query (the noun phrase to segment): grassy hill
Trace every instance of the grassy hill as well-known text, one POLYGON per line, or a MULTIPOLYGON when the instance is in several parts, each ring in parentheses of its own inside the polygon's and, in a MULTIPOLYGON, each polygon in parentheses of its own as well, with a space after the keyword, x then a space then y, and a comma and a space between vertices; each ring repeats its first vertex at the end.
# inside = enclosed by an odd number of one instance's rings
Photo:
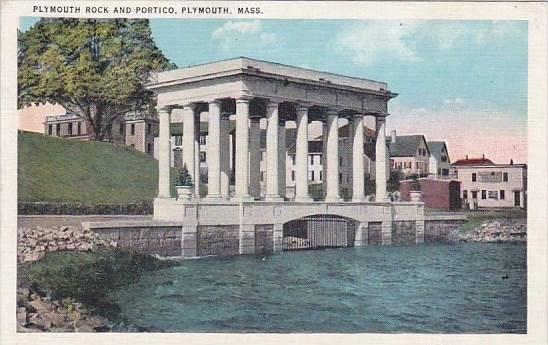
POLYGON ((90 142, 50 137, 41 134, 19 131, 18 140, 18 201, 29 201, 68 202, 97 203, 124 203, 150 201, 157 195, 158 170, 157 161, 150 156, 129 147, 100 142, 90 142))

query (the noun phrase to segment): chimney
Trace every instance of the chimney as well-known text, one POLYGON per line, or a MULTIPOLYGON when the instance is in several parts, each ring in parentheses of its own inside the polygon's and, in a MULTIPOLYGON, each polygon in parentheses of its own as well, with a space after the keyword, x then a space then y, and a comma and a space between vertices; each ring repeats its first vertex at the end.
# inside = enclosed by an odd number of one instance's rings
POLYGON ((469 158, 468 154, 467 156, 466 154, 465 160, 468 160, 469 158))
POLYGON ((510 165, 513 165, 514 164, 513 159, 510 159, 510 165))
POLYGON ((391 143, 396 143, 396 130, 392 130, 391 133, 391 143))
POLYGON ((482 159, 485 159, 485 154, 482 154, 482 159))

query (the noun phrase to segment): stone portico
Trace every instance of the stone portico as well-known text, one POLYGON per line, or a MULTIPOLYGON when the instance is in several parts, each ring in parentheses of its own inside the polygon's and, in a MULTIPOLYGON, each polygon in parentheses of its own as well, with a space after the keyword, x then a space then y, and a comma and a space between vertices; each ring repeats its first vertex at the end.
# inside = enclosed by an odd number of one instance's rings
POLYGON ((255 252, 257 230, 269 229, 272 234, 273 251, 281 250, 283 224, 296 219, 316 215, 329 214, 352 219, 356 224, 355 246, 363 245, 368 223, 380 223, 382 231, 382 244, 391 244, 393 221, 415 222, 416 243, 422 242, 424 227, 423 203, 391 203, 387 197, 386 184, 387 155, 385 126, 388 101, 397 95, 389 91, 386 83, 316 71, 241 57, 170 71, 158 73, 147 87, 156 93, 159 118, 159 181, 158 196, 154 201, 154 217, 155 221, 174 222, 182 226, 182 256, 196 256, 199 227, 238 226, 240 254, 255 252), (207 197, 200 198, 199 183, 195 184, 194 196, 190 201, 178 199, 170 194, 170 124, 183 121, 183 162, 194 177, 199 175, 198 139, 200 116, 206 112, 209 125, 207 197), (324 200, 313 202, 308 191, 308 150, 309 124, 315 121, 322 122, 324 146, 324 200), (346 119, 352 126, 352 201, 344 202, 339 193, 339 119, 346 119), (366 200, 364 193, 364 119, 367 115, 374 117, 376 125, 376 197, 374 202, 366 200), (292 120, 296 125, 295 198, 289 201, 285 193, 285 138, 286 124, 292 120), (260 198, 260 154, 259 141, 261 120, 266 123, 266 191, 264 198, 260 198), (235 157, 231 170, 228 119, 235 119, 235 157), (230 193, 230 182, 234 175, 234 192, 230 193))

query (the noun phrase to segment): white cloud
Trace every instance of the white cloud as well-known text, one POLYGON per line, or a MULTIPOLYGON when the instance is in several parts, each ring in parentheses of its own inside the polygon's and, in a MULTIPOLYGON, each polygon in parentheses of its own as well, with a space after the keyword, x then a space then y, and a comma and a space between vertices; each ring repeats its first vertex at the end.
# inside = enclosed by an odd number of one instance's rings
POLYGON ((448 50, 472 43, 479 46, 494 42, 500 42, 520 33, 523 28, 514 21, 494 21, 480 25, 460 22, 447 22, 432 24, 427 21, 368 21, 343 26, 334 39, 327 44, 327 49, 343 53, 349 53, 351 58, 354 63, 365 65, 370 65, 387 58, 393 59, 404 62, 415 62, 423 60, 418 46, 424 44, 438 50, 448 50))
POLYGON ((412 62, 420 60, 415 45, 411 39, 418 27, 416 23, 408 21, 404 22, 381 22, 373 21, 343 26, 342 30, 337 35, 334 41, 328 42, 328 48, 338 50, 343 52, 346 51, 353 53, 353 61, 360 64, 369 65, 388 56, 403 61, 412 62))
POLYGON ((238 46, 245 45, 256 45, 256 47, 275 45, 278 41, 278 36, 274 33, 264 31, 260 20, 254 20, 252 21, 229 21, 217 28, 212 32, 211 37, 219 42, 221 50, 226 51, 235 50, 238 46))
POLYGON ((503 40, 513 35, 519 34, 520 27, 513 21, 493 21, 488 24, 477 26, 472 26, 461 23, 456 24, 450 23, 440 25, 430 28, 432 37, 436 39, 436 43, 440 49, 445 50, 453 49, 460 42, 470 42, 479 46, 486 44, 490 42, 503 40))

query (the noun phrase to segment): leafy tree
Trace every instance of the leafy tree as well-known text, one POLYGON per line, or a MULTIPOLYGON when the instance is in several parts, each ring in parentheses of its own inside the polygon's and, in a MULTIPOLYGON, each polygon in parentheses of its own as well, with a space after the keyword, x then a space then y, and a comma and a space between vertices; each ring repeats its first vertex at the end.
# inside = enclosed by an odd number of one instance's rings
POLYGON ((18 61, 18 106, 23 107, 28 105, 48 102, 61 105, 66 109, 85 120, 92 139, 103 140, 110 136, 112 124, 129 112, 142 111, 153 111, 153 94, 144 87, 152 72, 174 68, 157 47, 152 38, 148 19, 88 19, 66 18, 43 18, 27 31, 19 34, 18 61))

